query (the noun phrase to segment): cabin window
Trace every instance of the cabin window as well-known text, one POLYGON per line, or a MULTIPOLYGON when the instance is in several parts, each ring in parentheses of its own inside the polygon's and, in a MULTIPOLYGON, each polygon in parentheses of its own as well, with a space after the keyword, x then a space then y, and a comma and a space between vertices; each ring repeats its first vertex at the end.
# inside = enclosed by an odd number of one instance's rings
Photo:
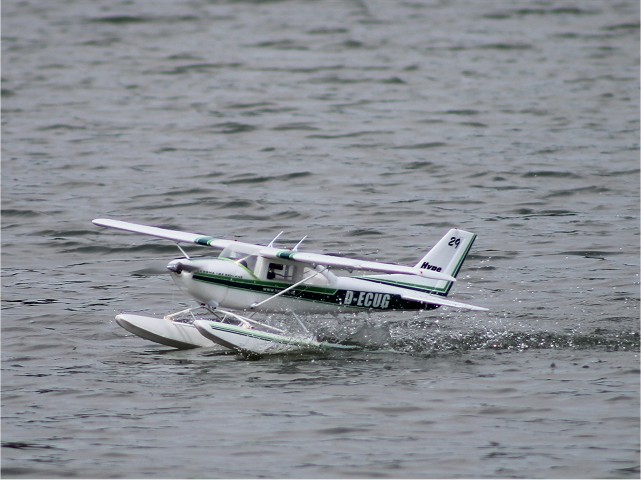
POLYGON ((283 281, 291 283, 295 280, 296 271, 296 267, 293 265, 287 265, 275 263, 269 263, 266 277, 268 280, 283 281))
POLYGON ((223 258, 232 260, 241 265, 247 268, 252 272, 255 270, 258 257, 250 252, 244 251, 237 251, 231 247, 227 247, 219 254, 219 258, 223 258))
POLYGON ((255 255, 246 255, 235 261, 248 269, 253 272, 255 269, 257 260, 257 256, 255 255))

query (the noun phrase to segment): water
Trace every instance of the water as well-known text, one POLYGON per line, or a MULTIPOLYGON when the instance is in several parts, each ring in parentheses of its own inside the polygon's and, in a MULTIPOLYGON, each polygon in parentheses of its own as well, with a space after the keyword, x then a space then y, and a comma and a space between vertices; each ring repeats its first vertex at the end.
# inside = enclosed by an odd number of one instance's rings
POLYGON ((8 478, 47 477, 334 477, 639 477, 639 7, 636 1, 527 2, 194 2, 2 2, 2 475, 8 478), (172 285, 163 267, 179 253, 170 243, 96 228, 89 221, 103 216, 264 243, 284 229, 283 245, 292 245, 307 234, 306 249, 412 265, 452 225, 480 235, 453 291, 454 299, 490 307, 490 313, 443 311, 348 320, 341 326, 382 351, 265 358, 251 361, 206 350, 176 351, 130 336, 112 321, 121 311, 163 314, 191 305, 172 285))

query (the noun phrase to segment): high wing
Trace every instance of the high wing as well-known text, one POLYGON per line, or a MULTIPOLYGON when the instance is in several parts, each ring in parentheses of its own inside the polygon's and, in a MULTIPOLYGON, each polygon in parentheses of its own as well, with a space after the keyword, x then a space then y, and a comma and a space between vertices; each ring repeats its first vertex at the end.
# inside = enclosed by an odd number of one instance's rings
POLYGON ((106 219, 95 219, 91 222, 96 225, 114 229, 137 233, 174 241, 178 243, 193 243, 199 245, 222 249, 235 242, 231 240, 217 239, 209 236, 148 226, 116 220, 106 219))
POLYGON ((441 296, 428 294, 426 293, 412 291, 411 293, 401 293, 402 299, 410 300, 443 306, 449 306, 455 308, 459 308, 477 311, 488 311, 488 309, 486 308, 448 300, 441 296))
MULTIPOLYGON (((452 282, 457 281, 454 277, 439 272, 413 267, 361 260, 353 259, 322 254, 298 252, 267 247, 262 247, 257 254, 267 258, 286 260, 308 264, 340 268, 350 270, 361 270, 378 272, 416 275, 427 278, 452 282)), ((141 234, 169 240, 179 243, 189 243, 223 249, 234 243, 239 243, 232 240, 218 239, 205 235, 166 229, 110 219, 93 219, 93 223, 99 226, 141 234)))
POLYGON ((454 277, 441 273, 413 267, 376 262, 353 259, 322 254, 300 252, 296 252, 288 250, 268 249, 264 249, 259 252, 261 256, 274 259, 282 259, 314 265, 319 265, 340 268, 350 270, 360 270, 373 271, 387 273, 396 273, 416 275, 428 278, 453 282, 457 281, 454 277))

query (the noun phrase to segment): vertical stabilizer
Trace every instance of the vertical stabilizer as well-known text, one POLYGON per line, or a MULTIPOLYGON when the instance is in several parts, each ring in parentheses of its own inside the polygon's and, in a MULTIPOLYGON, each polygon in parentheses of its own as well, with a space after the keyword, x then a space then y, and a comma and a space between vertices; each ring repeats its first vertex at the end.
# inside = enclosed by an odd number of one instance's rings
MULTIPOLYGON (((458 229, 451 229, 447 233, 416 265, 417 268, 426 269, 444 273, 456 278, 476 238, 476 234, 458 229)), ((429 283, 433 285, 434 292, 443 295, 447 295, 452 286, 452 282, 440 281, 428 281, 420 283, 429 283)))
MULTIPOLYGON (((476 238, 476 234, 458 229, 451 229, 441 239, 414 267, 439 272, 455 277, 457 276, 476 238)), ((438 295, 447 296, 454 282, 424 278, 415 275, 395 274, 388 275, 372 275, 364 278, 380 283, 407 288, 438 295)))

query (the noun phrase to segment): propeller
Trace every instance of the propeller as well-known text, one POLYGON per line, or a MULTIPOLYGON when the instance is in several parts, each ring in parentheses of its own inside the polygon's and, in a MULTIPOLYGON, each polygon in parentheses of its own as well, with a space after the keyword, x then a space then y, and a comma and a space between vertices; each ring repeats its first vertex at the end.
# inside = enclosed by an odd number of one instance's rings
POLYGON ((178 260, 174 260, 169 263, 166 268, 170 271, 177 274, 181 274, 183 271, 188 272, 195 272, 199 268, 188 260, 180 259, 178 260))

